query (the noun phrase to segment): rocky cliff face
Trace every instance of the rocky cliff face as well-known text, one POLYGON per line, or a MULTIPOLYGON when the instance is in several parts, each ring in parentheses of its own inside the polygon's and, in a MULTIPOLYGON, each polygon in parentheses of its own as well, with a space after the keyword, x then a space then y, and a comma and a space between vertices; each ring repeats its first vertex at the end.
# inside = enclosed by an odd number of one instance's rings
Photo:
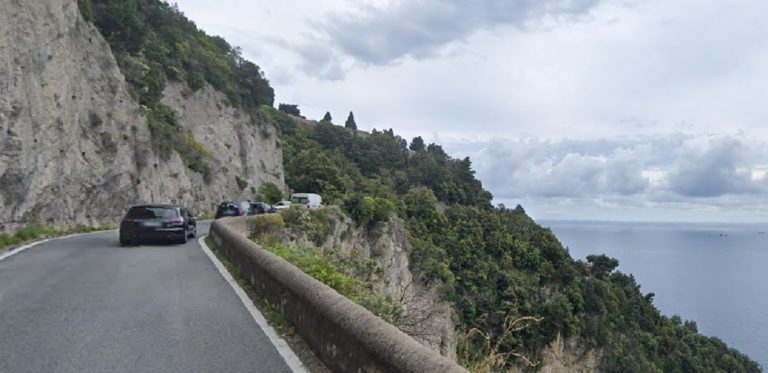
POLYGON ((382 270, 376 282, 377 290, 390 296, 401 303, 405 312, 404 316, 397 326, 402 330, 427 347, 451 359, 456 360, 456 328, 450 303, 442 297, 438 288, 426 285, 409 269, 409 246, 406 229, 400 219, 393 219, 377 227, 374 232, 357 226, 337 209, 328 208, 331 230, 322 239, 322 244, 318 245, 316 233, 301 229, 290 229, 286 231, 285 243, 297 243, 308 246, 318 246, 337 249, 340 255, 352 257, 353 249, 362 260, 373 259, 382 270))
POLYGON ((219 200, 249 197, 264 181, 283 186, 282 154, 277 144, 274 127, 226 104, 225 96, 209 87, 193 92, 182 83, 167 83, 163 102, 177 112, 181 123, 211 154, 211 170, 208 178, 187 168, 177 153, 162 158, 153 148, 151 134, 142 109, 129 93, 125 80, 106 42, 93 25, 81 17, 75 0, 0 0, 0 231, 32 222, 61 226, 79 224, 101 224, 114 222, 131 203, 183 203, 197 212, 209 212, 219 200))

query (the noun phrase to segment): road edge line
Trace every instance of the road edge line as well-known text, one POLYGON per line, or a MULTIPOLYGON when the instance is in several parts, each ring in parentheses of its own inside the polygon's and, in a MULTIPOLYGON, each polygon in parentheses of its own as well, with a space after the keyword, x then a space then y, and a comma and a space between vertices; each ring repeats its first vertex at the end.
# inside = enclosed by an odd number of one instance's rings
POLYGON ((4 253, 0 254, 0 261, 4 260, 35 246, 51 241, 55 240, 66 239, 81 236, 90 235, 107 232, 116 231, 114 228, 110 230, 96 231, 91 232, 79 233, 75 233, 63 236, 53 237, 43 239, 36 241, 14 248, 10 249, 4 253))
POLYGON ((46 239, 38 240, 10 250, 0 255, 0 261, 2 261, 13 256, 22 252, 28 249, 51 240, 51 237, 46 239))
POLYGON ((198 239, 201 248, 236 294, 253 319, 266 335, 288 366, 291 371, 297 373, 307 373, 308 371, 304 365, 284 339, 282 339, 272 327, 267 322, 264 316, 255 306, 253 302, 207 245, 203 240, 208 236, 203 236, 198 239))

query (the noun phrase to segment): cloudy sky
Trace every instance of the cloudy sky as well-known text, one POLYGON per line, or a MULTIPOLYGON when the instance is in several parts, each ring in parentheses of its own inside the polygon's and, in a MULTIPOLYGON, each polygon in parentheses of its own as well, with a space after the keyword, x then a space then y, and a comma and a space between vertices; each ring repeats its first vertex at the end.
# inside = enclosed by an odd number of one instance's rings
POLYGON ((223 36, 264 69, 276 91, 276 102, 297 103, 305 116, 319 119, 328 110, 340 124, 352 110, 361 130, 392 128, 405 138, 422 135, 426 140, 440 143, 454 157, 470 156, 478 176, 501 204, 522 204, 536 219, 768 222, 768 109, 768 2, 761 0, 645 0, 284 0, 279 2, 262 0, 177 0, 181 10, 207 32, 223 36))

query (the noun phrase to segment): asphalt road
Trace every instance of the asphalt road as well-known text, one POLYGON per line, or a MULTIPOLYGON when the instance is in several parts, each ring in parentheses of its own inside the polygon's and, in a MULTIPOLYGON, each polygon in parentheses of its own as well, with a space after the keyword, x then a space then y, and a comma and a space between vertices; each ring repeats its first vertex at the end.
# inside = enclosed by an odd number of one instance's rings
MULTIPOLYGON (((118 244, 117 233, 113 231, 50 241, 36 246, 0 262, 0 372, 290 372, 286 363, 199 246, 197 240, 190 240, 186 245, 156 244, 122 248, 118 244)), ((198 235, 207 235, 208 223, 199 223, 198 235)))

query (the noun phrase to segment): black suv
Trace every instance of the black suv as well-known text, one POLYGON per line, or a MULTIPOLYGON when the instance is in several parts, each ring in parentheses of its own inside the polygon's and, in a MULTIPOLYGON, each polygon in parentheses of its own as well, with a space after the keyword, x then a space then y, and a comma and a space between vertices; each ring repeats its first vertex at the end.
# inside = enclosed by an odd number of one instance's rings
POLYGON ((256 215, 261 214, 272 213, 276 212, 276 209, 275 209, 270 205, 266 203, 261 202, 257 202, 255 203, 251 203, 250 207, 249 215, 256 215))
POLYGON ((251 206, 249 202, 230 202, 228 201, 220 203, 216 211, 215 218, 218 219, 224 217, 241 216, 248 215, 251 210, 251 206))
POLYGON ((197 236, 196 218, 185 208, 175 205, 163 205, 149 204, 134 206, 130 208, 120 223, 119 234, 119 241, 122 246, 145 240, 172 240, 179 243, 186 243, 188 238, 197 236))

